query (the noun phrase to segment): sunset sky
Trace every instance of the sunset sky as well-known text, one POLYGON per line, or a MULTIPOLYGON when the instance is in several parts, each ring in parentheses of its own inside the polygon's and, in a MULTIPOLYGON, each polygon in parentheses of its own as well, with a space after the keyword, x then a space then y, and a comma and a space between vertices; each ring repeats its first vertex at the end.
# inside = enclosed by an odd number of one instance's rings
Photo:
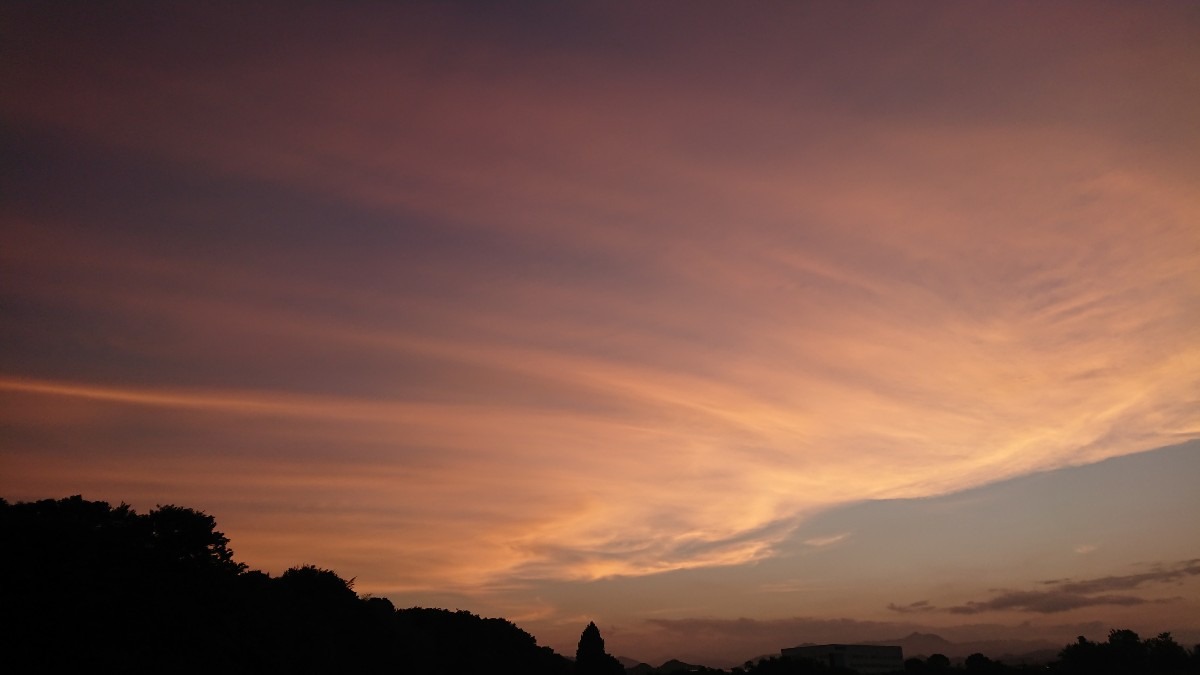
POLYGON ((1200 3, 744 3, 5 3, 0 8, 0 494, 11 501, 82 495, 140 509, 173 503, 212 513, 241 561, 274 574, 304 562, 330 568, 399 606, 440 606, 507 618, 566 655, 589 620, 598 622, 611 652, 655 662, 674 657, 729 663, 803 642, 890 639, 920 628, 950 637, 1103 638, 1114 626, 1200 642, 1200 73, 1200 3))

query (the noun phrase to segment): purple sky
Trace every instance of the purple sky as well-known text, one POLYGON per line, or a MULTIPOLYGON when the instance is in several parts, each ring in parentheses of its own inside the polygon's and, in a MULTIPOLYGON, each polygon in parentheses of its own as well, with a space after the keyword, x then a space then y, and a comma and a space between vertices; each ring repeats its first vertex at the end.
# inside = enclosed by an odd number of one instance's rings
POLYGON ((805 641, 888 639, 913 629, 1064 640, 1121 626, 1200 641, 1200 497, 1200 350, 1200 7, 1193 3, 699 3, 358 4, 13 4, 0 8, 0 171, 0 494, 11 500, 75 495, 148 507, 173 502, 213 513, 242 561, 275 574, 301 562, 330 567, 399 605, 439 605, 508 618, 566 654, 589 619, 601 625, 611 651, 653 661, 675 656, 731 662, 805 641))

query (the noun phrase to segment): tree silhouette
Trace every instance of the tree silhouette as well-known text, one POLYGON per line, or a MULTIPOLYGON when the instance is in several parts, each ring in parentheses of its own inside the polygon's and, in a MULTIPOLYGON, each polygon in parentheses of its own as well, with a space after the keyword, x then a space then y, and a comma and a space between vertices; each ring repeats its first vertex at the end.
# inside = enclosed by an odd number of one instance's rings
POLYGON ((590 622, 582 633, 578 645, 576 655, 577 661, 585 661, 596 658, 601 655, 605 654, 605 648, 604 641, 597 627, 594 622, 590 622))
POLYGON ((578 674, 583 675, 623 675, 625 669, 618 660, 605 652, 605 644, 598 628, 593 621, 589 623, 582 633, 577 647, 575 667, 578 674))
POLYGON ((146 516, 154 548, 163 561, 171 564, 225 574, 241 572, 246 566, 233 560, 233 551, 228 548, 228 538, 217 530, 214 517, 192 509, 169 505, 160 506, 146 516))
POLYGON ((1162 633, 1156 637, 1143 641, 1135 631, 1113 629, 1109 634, 1107 641, 1102 643, 1092 642, 1081 636, 1073 643, 1064 648, 1055 667, 1058 672, 1069 674, 1092 675, 1173 675, 1181 673, 1200 673, 1200 652, 1190 658, 1185 649, 1176 643, 1169 633, 1162 633))
MULTIPOLYGON (((1146 651, 1147 662, 1151 670, 1163 672, 1184 672, 1189 667, 1189 655, 1186 649, 1174 641, 1169 632, 1164 632, 1153 638, 1145 640, 1144 644, 1146 651)), ((1200 659, 1194 659, 1193 664, 1193 672, 1200 669, 1200 659)))
POLYGON ((929 656, 926 660, 926 664, 927 672, 934 673, 943 673, 949 671, 951 666, 951 660, 945 655, 940 653, 936 653, 929 656))
POLYGON ((998 671, 997 664, 982 653, 973 653, 965 659, 964 666, 968 673, 988 673, 998 671))
POLYGON ((358 598, 349 582, 330 570, 311 565, 293 567, 276 578, 238 563, 213 518, 199 511, 167 504, 141 516, 124 503, 117 507, 76 497, 16 504, 0 499, 0 627, 0 669, 6 673, 120 672, 125 673, 405 673, 412 675, 470 672, 569 675, 572 663, 504 619, 484 619, 467 612, 417 608, 398 610, 385 598, 358 598))
POLYGON ((25 667, 47 672, 101 669, 105 664, 129 673, 154 669, 171 672, 195 672, 220 668, 221 655, 231 643, 229 604, 241 566, 233 560, 224 535, 216 530, 213 517, 191 509, 164 505, 145 515, 136 514, 129 506, 87 501, 79 495, 65 499, 0 505, 0 538, 8 552, 0 561, 0 576, 8 581, 0 598, 0 623, 16 627, 5 636, 10 647, 4 651, 18 673, 25 667))

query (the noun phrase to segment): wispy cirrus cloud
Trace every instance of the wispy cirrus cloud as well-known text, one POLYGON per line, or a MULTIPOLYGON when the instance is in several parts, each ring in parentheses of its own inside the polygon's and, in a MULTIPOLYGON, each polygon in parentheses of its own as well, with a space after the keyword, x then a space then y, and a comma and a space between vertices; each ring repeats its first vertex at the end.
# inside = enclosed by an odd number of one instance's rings
POLYGON ((808 538, 803 541, 805 545, 819 548, 833 545, 843 541, 853 535, 849 532, 844 532, 835 534, 808 538))
POLYGON ((1012 591, 1001 593, 987 600, 981 601, 970 601, 962 605, 948 607, 945 611, 954 614, 977 614, 991 611, 1012 610, 1044 614, 1058 613, 1085 607, 1100 606, 1135 606, 1164 600, 1150 600, 1139 596, 1106 594, 1092 595, 1059 591, 1012 591))

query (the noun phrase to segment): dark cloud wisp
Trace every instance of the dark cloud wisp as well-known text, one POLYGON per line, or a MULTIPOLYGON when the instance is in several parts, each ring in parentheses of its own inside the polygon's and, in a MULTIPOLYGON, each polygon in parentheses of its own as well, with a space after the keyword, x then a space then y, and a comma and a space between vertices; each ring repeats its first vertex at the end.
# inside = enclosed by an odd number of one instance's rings
POLYGON ((1200 575, 1200 558, 1167 565, 1159 564, 1149 572, 1127 575, 1116 575, 1076 581, 1065 579, 1045 581, 1040 584, 1049 589, 1043 590, 1022 591, 998 589, 993 597, 983 600, 971 600, 959 605, 941 608, 926 600, 905 604, 888 603, 887 609, 900 614, 910 614, 943 611, 955 614, 968 615, 1007 610, 1045 614, 1058 613, 1085 607, 1106 605, 1115 606, 1132 606, 1152 603, 1171 602, 1170 598, 1152 598, 1115 591, 1128 591, 1148 585, 1178 583, 1188 577, 1200 575))

